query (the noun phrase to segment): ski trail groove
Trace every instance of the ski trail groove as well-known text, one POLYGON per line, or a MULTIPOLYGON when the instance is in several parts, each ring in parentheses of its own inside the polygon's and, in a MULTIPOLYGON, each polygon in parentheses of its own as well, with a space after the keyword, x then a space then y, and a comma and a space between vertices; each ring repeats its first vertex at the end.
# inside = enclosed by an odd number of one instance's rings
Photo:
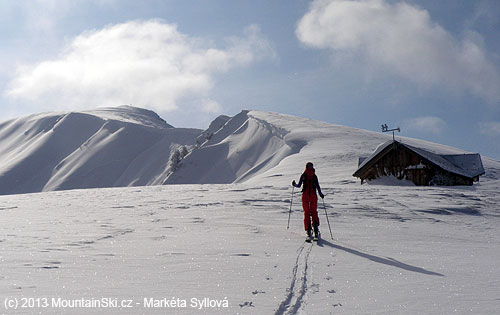
POLYGON ((287 290, 286 298, 281 302, 274 315, 292 314, 296 314, 301 307, 305 296, 307 292, 308 284, 309 256, 312 250, 313 245, 308 246, 305 252, 306 242, 298 248, 296 261, 292 271, 292 278, 290 286, 287 290), (300 269, 299 278, 297 278, 297 274, 300 269))

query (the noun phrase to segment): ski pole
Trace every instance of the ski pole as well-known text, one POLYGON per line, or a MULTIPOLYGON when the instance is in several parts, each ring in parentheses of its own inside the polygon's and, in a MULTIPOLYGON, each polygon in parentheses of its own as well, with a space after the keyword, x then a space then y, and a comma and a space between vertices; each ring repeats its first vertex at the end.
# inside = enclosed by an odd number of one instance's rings
POLYGON ((289 215, 287 227, 287 231, 289 228, 289 226, 291 214, 293 200, 294 190, 294 186, 292 186, 292 195, 290 203, 289 215))
POLYGON ((329 229, 331 236, 331 237, 333 241, 333 236, 330 225, 327 212, 326 209, 325 202, 324 204, 324 200, 322 197, 322 200, 324 208, 327 221, 329 228, 329 229))

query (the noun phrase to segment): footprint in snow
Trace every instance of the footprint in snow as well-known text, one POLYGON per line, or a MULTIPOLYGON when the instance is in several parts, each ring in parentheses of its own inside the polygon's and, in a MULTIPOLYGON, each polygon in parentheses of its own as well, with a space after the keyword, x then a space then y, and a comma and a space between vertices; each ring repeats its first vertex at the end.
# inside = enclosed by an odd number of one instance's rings
POLYGON ((44 269, 58 269, 60 264, 62 263, 58 261, 49 261, 45 263, 49 265, 43 266, 40 268, 44 269))
POLYGON ((160 235, 160 236, 151 237, 151 239, 155 241, 160 241, 168 239, 166 238, 168 237, 164 235, 160 235))
POLYGON ((315 294, 319 292, 321 290, 319 289, 320 285, 319 284, 315 284, 315 283, 311 285, 310 288, 312 290, 312 294, 315 294))
POLYGON ((113 206, 110 208, 115 209, 131 209, 136 207, 132 205, 124 205, 122 206, 113 206))
POLYGON ((196 217, 192 218, 191 224, 192 223, 205 223, 205 219, 204 219, 200 217, 196 217))
POLYGON ((247 307, 254 307, 253 302, 244 302, 243 304, 239 304, 240 308, 247 307))

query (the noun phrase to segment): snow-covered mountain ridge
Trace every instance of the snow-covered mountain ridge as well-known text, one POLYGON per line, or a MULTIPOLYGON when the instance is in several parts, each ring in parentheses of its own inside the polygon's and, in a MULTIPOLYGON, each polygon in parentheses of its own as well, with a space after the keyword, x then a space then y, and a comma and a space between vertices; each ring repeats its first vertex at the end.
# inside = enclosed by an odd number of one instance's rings
POLYGON ((159 184, 168 172, 170 155, 181 145, 192 146, 196 137, 202 132, 196 129, 173 128, 152 111, 127 106, 108 108, 82 112, 56 113, 42 113, 11 120, 0 124, 0 194, 12 194, 71 189, 159 184))
MULTIPOLYGON (((211 134, 210 138, 188 155, 181 163, 178 170, 164 182, 171 184, 238 183, 244 182, 265 184, 269 178, 273 178, 281 184, 285 184, 304 168, 306 161, 312 161, 326 182, 333 184, 351 184, 357 181, 351 176, 356 169, 359 156, 368 156, 377 146, 391 138, 390 135, 275 113, 245 110, 227 121, 221 128, 211 134)), ((398 140, 442 154, 461 154, 466 152, 462 150, 434 143, 403 137, 397 137, 398 140)), ((486 171, 485 179, 500 179, 500 163, 491 159, 483 157, 483 161, 486 171)))
MULTIPOLYGON (((498 162, 482 157, 487 174, 474 186, 434 187, 362 185, 352 176, 359 155, 366 155, 387 139, 387 135, 274 113, 244 111, 234 117, 220 116, 205 131, 171 128, 152 114, 131 107, 78 113, 39 114, 7 122, 0 125, 1 188, 27 189, 29 183, 39 183, 30 189, 53 190, 102 185, 153 185, 164 181, 239 182, 225 185, 165 185, 72 190, 0 196, 0 215, 3 225, 0 241, 0 296, 4 297, 0 307, 10 314, 163 314, 167 313, 214 314, 496 314, 500 306, 498 297, 500 248, 499 222, 500 186, 498 162), (325 197, 318 206, 322 239, 319 243, 306 244, 300 195, 289 183, 298 178, 308 160, 315 163, 325 197), (132 307, 71 307, 69 303, 107 299, 127 302, 132 307), (194 307, 189 303, 193 299, 228 302, 228 306, 194 307), (187 301, 186 306, 168 307, 162 301, 187 301), (17 300, 29 302, 23 308, 6 310, 17 300), (191 151, 181 161, 183 146, 191 151)), ((436 144, 398 137, 402 141, 442 152, 461 152, 455 149, 436 144)))
MULTIPOLYGON (((244 110, 233 117, 220 116, 213 121, 207 130, 176 128, 169 125, 153 111, 128 106, 80 112, 37 114, 8 121, 0 124, 0 194, 12 194, 84 188, 115 187, 173 184, 239 183, 244 182, 265 184, 271 178, 283 185, 301 171, 307 161, 313 161, 323 182, 334 184, 353 184, 357 181, 351 176, 357 166, 358 157, 370 153, 381 143, 388 139, 389 135, 276 113, 244 110), (183 153, 176 152, 181 147, 183 153)), ((397 137, 402 141, 440 153, 458 154, 464 151, 437 144, 406 138, 397 137)), ((486 171, 485 179, 500 179, 500 162, 483 157, 483 161, 486 171)))

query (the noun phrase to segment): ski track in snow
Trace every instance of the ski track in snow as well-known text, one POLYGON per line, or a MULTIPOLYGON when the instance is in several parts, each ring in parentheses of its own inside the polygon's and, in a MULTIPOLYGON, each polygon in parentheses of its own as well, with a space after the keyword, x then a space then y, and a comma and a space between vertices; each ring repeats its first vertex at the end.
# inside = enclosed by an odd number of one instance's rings
POLYGON ((309 257, 314 246, 311 242, 311 244, 305 242, 297 249, 297 257, 292 272, 292 277, 290 286, 287 290, 287 294, 285 299, 279 306, 275 313, 276 315, 289 314, 296 314, 300 309, 305 300, 308 289, 310 285, 309 280, 311 276, 309 270, 310 266, 309 257), (298 273, 299 277, 296 277, 298 273))

